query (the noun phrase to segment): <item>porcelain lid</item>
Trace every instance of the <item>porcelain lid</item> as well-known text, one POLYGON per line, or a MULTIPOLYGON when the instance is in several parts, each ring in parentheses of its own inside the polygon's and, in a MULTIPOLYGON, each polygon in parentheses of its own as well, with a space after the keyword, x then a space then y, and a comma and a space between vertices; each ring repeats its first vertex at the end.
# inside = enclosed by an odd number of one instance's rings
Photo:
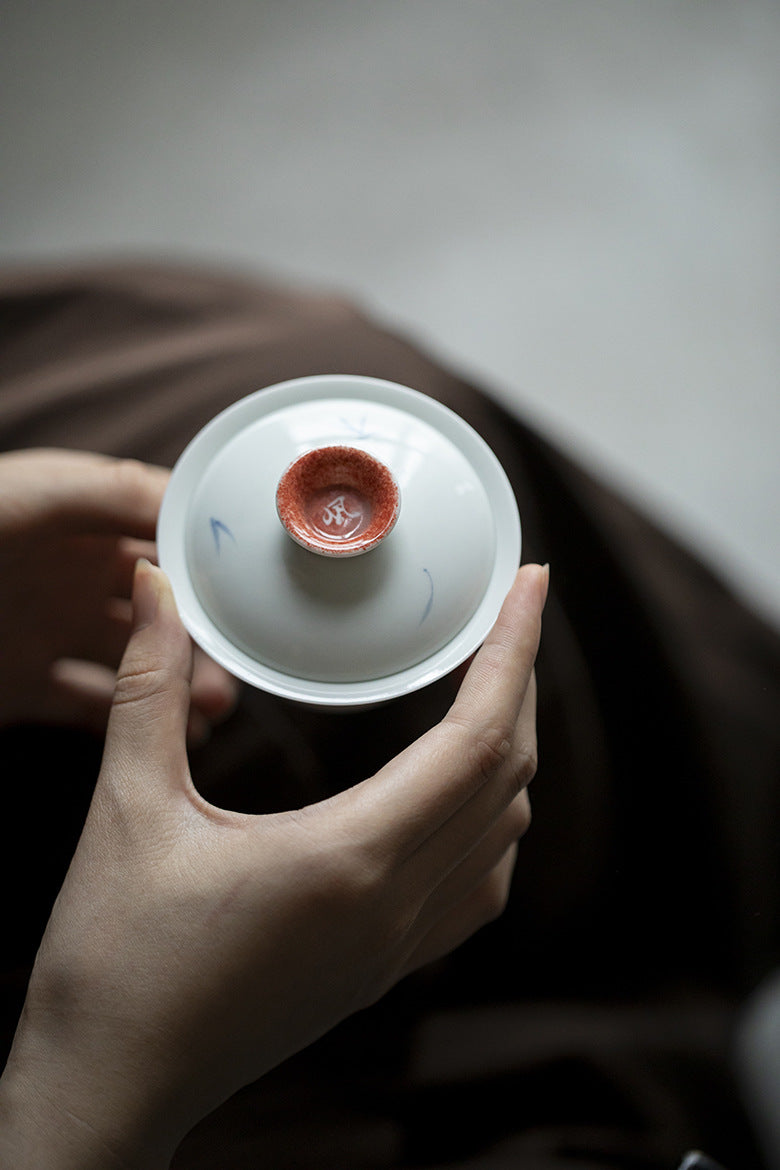
POLYGON ((485 443, 463 420, 436 401, 402 386, 369 378, 331 375, 293 380, 252 394, 221 413, 194 438, 174 468, 159 518, 158 539, 159 562, 170 578, 183 621, 198 644, 230 671, 258 687, 304 702, 343 706, 381 701, 428 684, 462 663, 483 641, 514 578, 520 556, 520 525, 514 496, 501 466, 485 443), (320 556, 294 541, 277 514, 277 489, 288 467, 307 452, 323 447, 352 449, 369 454, 390 472, 401 499, 396 525, 378 545, 358 556, 320 556))

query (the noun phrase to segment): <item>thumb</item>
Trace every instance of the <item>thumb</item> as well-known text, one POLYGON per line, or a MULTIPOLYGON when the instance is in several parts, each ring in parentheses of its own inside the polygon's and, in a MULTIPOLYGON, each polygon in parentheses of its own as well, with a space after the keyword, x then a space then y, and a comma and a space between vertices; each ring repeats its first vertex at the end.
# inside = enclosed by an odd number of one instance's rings
POLYGON ((186 739, 193 661, 192 643, 179 618, 171 587, 165 574, 146 560, 137 562, 133 586, 133 629, 117 674, 105 745, 104 768, 117 769, 125 780, 133 783, 153 781, 155 788, 179 789, 189 774, 186 751, 186 739))

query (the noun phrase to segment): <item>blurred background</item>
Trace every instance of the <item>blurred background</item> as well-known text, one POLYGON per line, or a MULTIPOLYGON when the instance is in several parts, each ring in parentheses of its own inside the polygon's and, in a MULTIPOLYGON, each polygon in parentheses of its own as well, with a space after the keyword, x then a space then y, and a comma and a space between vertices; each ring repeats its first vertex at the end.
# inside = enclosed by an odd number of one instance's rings
POLYGON ((780 331, 778 327, 780 238, 780 7, 775 0, 624 0, 93 0, 5 0, 0 15, 0 263, 126 256, 205 260, 347 294, 464 373, 606 477, 695 547, 765 614, 780 621, 780 331))

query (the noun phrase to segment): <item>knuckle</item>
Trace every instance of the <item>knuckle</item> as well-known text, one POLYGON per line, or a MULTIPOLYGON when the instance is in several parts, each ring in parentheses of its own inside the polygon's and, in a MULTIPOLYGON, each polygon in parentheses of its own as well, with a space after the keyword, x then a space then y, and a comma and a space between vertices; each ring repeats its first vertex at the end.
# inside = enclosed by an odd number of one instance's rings
POLYGON ((114 705, 119 706, 134 703, 142 703, 154 698, 165 692, 169 686, 169 681, 163 671, 152 664, 140 664, 136 666, 120 668, 114 687, 114 705))
POLYGON ((500 917, 504 912, 508 903, 511 885, 511 877, 497 867, 482 883, 477 892, 477 914, 480 921, 484 924, 494 921, 500 917))
POLYGON ((306 871, 300 876, 323 910, 341 917, 351 917, 371 911, 380 896, 384 881, 379 866, 371 855, 353 845, 346 845, 336 837, 309 836, 304 853, 306 871))
POLYGON ((526 793, 522 791, 519 797, 515 799, 510 807, 510 829, 513 839, 518 839, 526 834, 532 823, 532 814, 531 805, 526 793))
POLYGON ((503 766, 510 757, 512 748, 511 737, 505 728, 499 725, 484 725, 472 737, 470 743, 470 755, 472 764, 478 773, 486 778, 493 776, 497 770, 503 766))
POLYGON ((333 879, 338 905, 359 913, 371 912, 379 898, 382 885, 378 866, 362 850, 354 849, 342 855, 337 863, 331 864, 330 871, 333 879))
POLYGON ((309 905, 316 907, 317 918, 333 932, 359 942, 364 952, 372 957, 372 967, 382 971, 403 952, 419 912, 418 899, 408 894, 393 877, 394 870, 392 858, 339 832, 325 835, 318 831, 316 819, 305 809, 284 815, 294 817, 307 837, 299 866, 298 881, 309 905))
POLYGON ((338 909, 359 922, 362 937, 371 942, 375 956, 391 955, 400 947, 412 928, 417 914, 416 900, 399 897, 398 883, 391 880, 388 864, 373 851, 354 847, 342 861, 338 909))
POLYGON ((518 791, 525 789, 533 780, 537 772, 538 766, 538 752, 535 744, 526 744, 514 752, 512 759, 512 775, 514 783, 518 791))
POLYGON ((113 465, 113 473, 120 486, 129 493, 139 493, 144 490, 147 479, 146 467, 141 461, 130 458, 119 458, 113 465))
POLYGON ((112 472, 119 496, 126 501, 127 506, 133 510, 144 511, 149 501, 153 482, 151 469, 141 461, 130 458, 122 458, 115 461, 112 466, 112 472))

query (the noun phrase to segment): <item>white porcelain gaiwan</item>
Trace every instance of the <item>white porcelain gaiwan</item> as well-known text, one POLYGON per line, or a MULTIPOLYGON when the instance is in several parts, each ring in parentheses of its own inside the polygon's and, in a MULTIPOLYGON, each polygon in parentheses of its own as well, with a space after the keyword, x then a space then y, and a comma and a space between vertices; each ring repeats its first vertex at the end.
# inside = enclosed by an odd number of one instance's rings
POLYGON ((514 579, 520 557, 520 521, 513 491, 494 453, 467 423, 437 401, 400 385, 367 377, 328 375, 293 380, 253 393, 218 415, 192 440, 174 467, 158 520, 158 560, 171 581, 182 620, 196 642, 216 661, 248 683, 293 700, 342 708, 380 702, 428 685, 459 666, 484 640, 514 579), (372 483, 380 483, 382 518, 372 494, 372 483), (353 463, 364 478, 349 480, 353 463))

